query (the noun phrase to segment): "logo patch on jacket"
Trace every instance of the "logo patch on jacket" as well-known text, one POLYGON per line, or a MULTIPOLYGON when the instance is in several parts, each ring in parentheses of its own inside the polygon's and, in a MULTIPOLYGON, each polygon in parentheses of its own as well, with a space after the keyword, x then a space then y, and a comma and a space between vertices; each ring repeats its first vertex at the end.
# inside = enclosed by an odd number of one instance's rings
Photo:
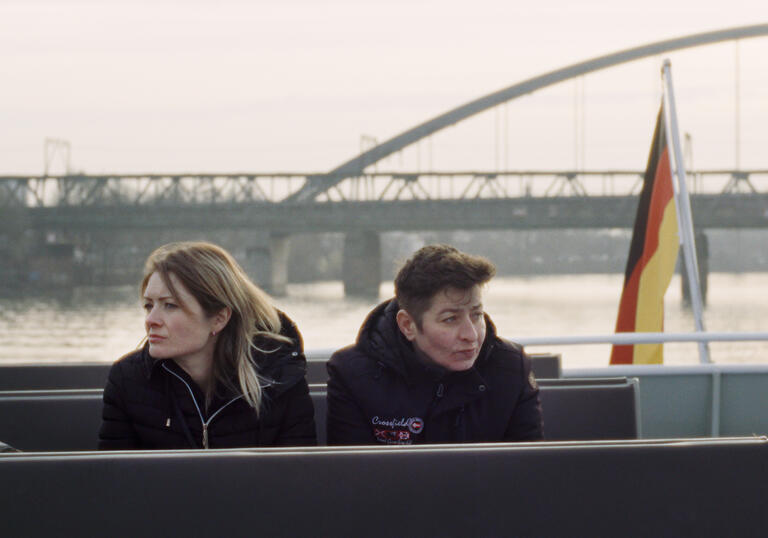
POLYGON ((423 419, 416 417, 404 418, 406 417, 396 417, 390 418, 375 416, 371 420, 374 435, 377 441, 384 444, 389 444, 408 445, 413 444, 415 436, 422 432, 424 427, 424 423, 423 419))

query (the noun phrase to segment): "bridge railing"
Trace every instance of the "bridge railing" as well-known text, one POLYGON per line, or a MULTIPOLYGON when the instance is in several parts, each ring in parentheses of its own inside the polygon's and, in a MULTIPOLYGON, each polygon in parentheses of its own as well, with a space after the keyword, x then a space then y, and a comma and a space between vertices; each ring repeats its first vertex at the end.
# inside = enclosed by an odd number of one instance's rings
MULTIPOLYGON (((315 173, 277 173, 195 174, 72 175, 66 176, 0 176, 0 206, 28 208, 151 205, 169 206, 188 205, 280 204, 311 182, 327 180, 327 175, 315 173)), ((638 194, 642 186, 643 172, 626 170, 594 170, 588 171, 548 170, 518 170, 509 171, 377 172, 346 179, 335 184, 317 196, 315 202, 337 202, 433 200, 509 199, 535 197, 574 197, 629 196, 638 194)), ((691 192, 695 194, 749 194, 768 193, 768 170, 696 170, 688 172, 691 192)))
MULTIPOLYGON (((545 197, 628 196, 637 195, 642 187, 644 171, 615 170, 570 171, 566 170, 518 170, 514 171, 458 171, 436 172, 378 172, 348 179, 334 185, 317 197, 317 201, 334 202, 345 201, 453 200, 545 197)), ((690 193, 701 194, 768 193, 768 170, 693 170, 688 172, 690 193)))
POLYGON ((304 186, 311 174, 297 173, 261 173, 257 174, 166 174, 114 175, 82 175, 33 177, 13 176, 0 177, 0 204, 6 206, 19 205, 29 207, 154 205, 195 205, 265 203, 278 203, 304 186))

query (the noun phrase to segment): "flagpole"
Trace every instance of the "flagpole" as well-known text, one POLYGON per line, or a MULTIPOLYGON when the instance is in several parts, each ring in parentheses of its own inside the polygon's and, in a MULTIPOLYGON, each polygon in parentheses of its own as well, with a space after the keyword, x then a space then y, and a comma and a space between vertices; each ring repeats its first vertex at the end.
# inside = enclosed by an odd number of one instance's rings
MULTIPOLYGON (((684 164, 679 137, 676 108, 672 81, 670 60, 666 59, 663 64, 662 74, 665 85, 664 99, 665 103, 664 110, 665 121, 669 135, 667 142, 670 154, 674 156, 676 182, 674 191, 678 200, 677 207, 679 211, 680 233, 680 239, 689 288, 696 332, 704 332, 703 315, 703 304, 701 296, 698 268, 693 230, 693 223, 686 180, 684 164)), ((708 346, 706 342, 699 342, 699 355, 701 364, 710 363, 708 346)))

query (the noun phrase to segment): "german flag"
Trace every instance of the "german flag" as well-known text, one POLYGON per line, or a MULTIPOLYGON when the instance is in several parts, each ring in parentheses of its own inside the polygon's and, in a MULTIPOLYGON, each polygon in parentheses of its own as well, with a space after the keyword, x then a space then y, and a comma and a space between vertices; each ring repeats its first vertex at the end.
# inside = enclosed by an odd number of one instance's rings
MULTIPOLYGON (((677 216, 662 105, 658 115, 653 139, 636 216, 616 325, 616 332, 663 332, 663 303, 664 295, 674 272, 679 246, 677 216)), ((638 344, 634 345, 614 345, 611 353, 610 364, 663 364, 663 344, 638 344)))

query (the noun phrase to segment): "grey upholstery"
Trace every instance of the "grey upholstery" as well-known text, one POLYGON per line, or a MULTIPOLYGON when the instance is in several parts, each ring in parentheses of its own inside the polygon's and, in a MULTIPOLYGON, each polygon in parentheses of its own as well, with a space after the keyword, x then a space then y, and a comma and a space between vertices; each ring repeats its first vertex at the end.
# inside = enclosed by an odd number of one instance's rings
MULTIPOLYGON (((111 363, 69 363, 67 364, 44 364, 0 365, 0 391, 19 390, 51 390, 104 388, 111 363)), ((561 377, 560 355, 544 354, 532 354, 532 368, 537 379, 561 377)), ((307 361, 307 383, 327 383, 326 362, 330 352, 325 354, 314 353, 307 361)))
MULTIPOLYGON (((531 354, 532 364, 532 369, 536 378, 541 379, 560 378, 562 373, 561 368, 561 356, 558 354, 531 354)), ((328 357, 322 357, 314 356, 308 360, 307 367, 307 381, 310 383, 327 383, 327 378, 326 363, 328 357)))
POLYGON ((34 364, 12 365, 0 365, 0 391, 19 390, 42 390, 104 388, 111 363, 66 363, 64 364, 34 364))
POLYGON ((0 440, 18 449, 25 451, 68 451, 96 450, 98 430, 101 422, 102 400, 102 389, 89 389, 85 390, 19 391, 0 391, 0 440))
POLYGON ((566 440, 635 439, 640 438, 639 392, 637 379, 615 378, 595 379, 543 380, 540 384, 540 395, 544 425, 545 439, 553 441, 566 440))
POLYGON ((372 537, 395 536, 612 536, 763 536, 768 523, 764 504, 768 491, 768 443, 763 439, 700 440, 641 442, 552 443, 366 448, 263 449, 206 452, 202 451, 0 455, 0 504, 3 508, 2 535, 7 536, 361 536, 372 537))
MULTIPOLYGON (((0 391, 0 441, 25 451, 95 450, 102 405, 100 389, 84 390, 42 391, 0 391)), ((542 381, 540 394, 543 408, 545 439, 552 440, 632 439, 638 437, 638 427, 636 395, 637 389, 635 380, 611 379, 601 384, 602 380, 584 380, 583 384, 572 384, 578 380, 556 380, 542 381)), ((319 443, 324 444, 326 439, 325 422, 326 412, 325 387, 322 383, 309 386, 315 409, 315 416, 319 443)))

